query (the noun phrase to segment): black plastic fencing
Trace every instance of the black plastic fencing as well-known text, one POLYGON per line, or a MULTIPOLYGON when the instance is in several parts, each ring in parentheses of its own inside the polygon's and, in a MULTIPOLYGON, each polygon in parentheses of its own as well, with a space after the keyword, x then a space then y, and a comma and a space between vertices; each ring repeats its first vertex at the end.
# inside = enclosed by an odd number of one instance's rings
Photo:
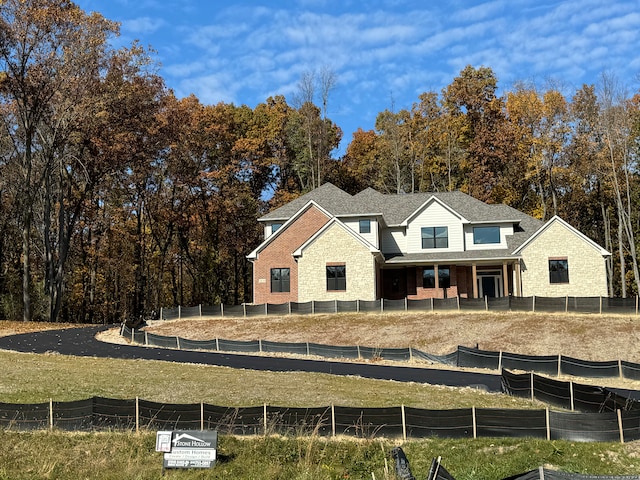
POLYGON ((640 380, 640 364, 620 360, 598 361, 583 360, 561 355, 553 356, 530 356, 506 352, 481 350, 462 346, 458 347, 457 351, 447 355, 436 355, 411 348, 387 348, 360 346, 337 346, 313 343, 292 343, 272 342, 264 340, 244 341, 218 339, 210 340, 191 340, 178 337, 165 337, 122 326, 121 334, 135 343, 157 347, 193 350, 230 351, 249 353, 286 353, 296 355, 311 355, 329 358, 340 358, 374 360, 409 361, 413 359, 459 367, 480 368, 501 371, 502 369, 527 371, 559 376, 566 375, 587 378, 624 378, 632 380, 640 380))
POLYGON ((568 410, 588 413, 619 412, 634 412, 633 414, 640 417, 640 402, 615 392, 611 389, 599 386, 579 384, 572 382, 563 382, 558 380, 540 376, 533 373, 516 374, 507 370, 502 370, 502 391, 509 395, 536 400, 568 410))
MULTIPOLYGON (((588 475, 550 470, 541 466, 537 469, 524 473, 510 476, 502 480, 640 480, 640 475, 609 476, 605 475, 588 475)), ((441 458, 437 458, 432 461, 427 480, 456 480, 441 464, 441 458)), ((405 456, 405 462, 404 466, 405 470, 410 472, 410 465, 405 456)), ((415 476, 406 477, 409 480, 415 480, 415 476)), ((403 480, 406 478, 398 475, 403 480)))
POLYGON ((369 439, 381 437, 412 439, 435 437, 448 438, 476 438, 480 437, 537 438, 551 440, 626 442, 640 439, 640 411, 589 413, 575 413, 544 410, 484 409, 471 408, 447 410, 428 410, 408 407, 364 408, 337 406, 306 408, 273 407, 268 405, 247 407, 225 407, 206 404, 166 404, 140 399, 114 399, 94 397, 85 400, 34 404, 0 404, 0 428, 15 430, 32 430, 57 429, 66 431, 214 429, 224 434, 245 435, 261 435, 276 434, 302 436, 345 436, 369 439))
POLYGON ((165 320, 199 317, 248 317, 264 315, 309 314, 356 312, 370 313, 376 312, 419 311, 450 311, 454 310, 473 311, 510 311, 558 313, 562 312, 603 314, 607 313, 639 315, 639 301, 637 296, 632 298, 588 297, 540 297, 536 296, 526 297, 506 296, 508 297, 471 299, 462 297, 444 298, 435 298, 418 300, 406 299, 394 300, 386 299, 341 301, 343 300, 313 301, 302 303, 293 302, 281 304, 258 304, 228 305, 162 308, 160 314, 160 319, 165 320))

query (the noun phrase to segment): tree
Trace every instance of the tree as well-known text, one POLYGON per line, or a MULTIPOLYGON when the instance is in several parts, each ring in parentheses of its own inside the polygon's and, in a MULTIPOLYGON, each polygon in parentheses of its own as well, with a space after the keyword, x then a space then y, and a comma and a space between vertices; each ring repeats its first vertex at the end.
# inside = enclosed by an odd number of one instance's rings
MULTIPOLYGON (((4 129, 12 144, 12 164, 17 171, 16 200, 19 212, 22 237, 23 319, 32 319, 31 290, 31 255, 32 229, 38 203, 42 200, 42 185, 46 194, 51 194, 53 169, 61 172, 59 161, 67 159, 64 145, 77 112, 74 100, 79 91, 84 91, 85 82, 91 85, 100 71, 100 59, 104 52, 106 38, 117 31, 115 25, 96 14, 88 16, 70 1, 31 0, 7 0, 0 5, 0 101, 3 105, 4 129)), ((51 287, 53 268, 49 259, 47 288, 51 287)))

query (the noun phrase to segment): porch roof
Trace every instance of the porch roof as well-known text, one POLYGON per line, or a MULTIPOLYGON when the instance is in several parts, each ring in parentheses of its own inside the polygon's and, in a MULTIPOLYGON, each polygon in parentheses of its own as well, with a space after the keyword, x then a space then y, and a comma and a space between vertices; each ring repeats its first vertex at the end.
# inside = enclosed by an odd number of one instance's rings
POLYGON ((492 261, 515 261, 521 258, 520 255, 513 255, 506 249, 498 249, 494 250, 478 250, 457 252, 435 253, 429 253, 393 254, 389 254, 385 256, 385 265, 393 265, 426 264, 434 263, 443 264, 447 263, 454 264, 470 264, 474 262, 486 263, 492 261))

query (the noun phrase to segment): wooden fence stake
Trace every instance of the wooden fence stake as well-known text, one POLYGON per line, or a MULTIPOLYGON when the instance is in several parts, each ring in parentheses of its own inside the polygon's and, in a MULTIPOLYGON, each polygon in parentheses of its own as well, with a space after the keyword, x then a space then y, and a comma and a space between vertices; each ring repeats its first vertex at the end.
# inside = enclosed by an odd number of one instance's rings
POLYGON ((136 426, 136 433, 139 433, 139 428, 140 424, 139 420, 140 416, 139 405, 139 398, 140 397, 136 396, 135 402, 135 406, 136 426))
POLYGON ((333 403, 331 405, 332 423, 332 436, 335 437, 336 435, 336 431, 335 412, 335 407, 333 403))
POLYGON ((476 439, 477 437, 477 428, 476 413, 476 409, 474 405, 472 408, 472 412, 473 430, 473 438, 476 439))
POLYGON ((625 443, 624 438, 624 432, 622 420, 621 411, 620 409, 617 409, 617 415, 619 430, 620 437, 620 441, 623 445, 625 443))
POLYGON ((49 424, 50 430, 53 430, 54 424, 53 406, 53 402, 52 398, 50 398, 49 403, 49 424))
POLYGON ((407 439, 406 422, 405 407, 403 403, 401 406, 402 421, 403 435, 403 441, 406 441, 407 439))
POLYGON ((548 441, 551 440, 550 435, 550 416, 549 409, 550 408, 546 407, 546 421, 547 439, 548 441))

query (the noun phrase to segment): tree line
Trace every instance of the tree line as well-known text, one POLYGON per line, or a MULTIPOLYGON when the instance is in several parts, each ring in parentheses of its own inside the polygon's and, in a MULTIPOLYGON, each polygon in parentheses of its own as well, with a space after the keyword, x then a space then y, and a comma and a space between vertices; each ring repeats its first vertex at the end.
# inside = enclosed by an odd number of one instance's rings
POLYGON ((460 189, 486 202, 503 202, 544 220, 557 213, 614 253, 608 264, 610 295, 636 295, 639 281, 635 239, 640 227, 637 209, 637 160, 640 136, 640 95, 629 96, 611 76, 603 76, 601 86, 585 85, 568 98, 557 89, 521 84, 499 96, 496 74, 488 67, 466 67, 443 91, 422 93, 410 109, 379 112, 374 130, 355 132, 343 157, 333 158, 343 132, 326 114, 336 78, 330 68, 302 75, 297 93, 288 103, 284 96, 271 97, 255 107, 222 103, 207 106, 194 96, 179 98, 166 86, 149 51, 138 44, 113 48, 119 25, 95 13, 87 14, 69 0, 4 0, 0 10, 0 318, 100 323, 147 315, 161 307, 195 304, 236 304, 251 300, 251 266, 245 257, 263 238, 256 218, 329 180, 352 194, 367 187, 394 193, 460 189))

